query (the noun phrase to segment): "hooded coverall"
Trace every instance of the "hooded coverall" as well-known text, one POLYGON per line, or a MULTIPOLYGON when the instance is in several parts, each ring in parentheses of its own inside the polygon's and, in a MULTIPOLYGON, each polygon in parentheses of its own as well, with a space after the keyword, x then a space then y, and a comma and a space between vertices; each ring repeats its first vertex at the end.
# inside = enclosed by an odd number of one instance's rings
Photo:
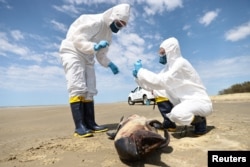
POLYGON ((67 89, 69 93, 69 100, 71 107, 71 109, 76 128, 74 136, 86 137, 91 135, 91 131, 100 132, 108 129, 97 125, 94 120, 94 111, 93 96, 97 94, 95 70, 94 69, 95 57, 100 64, 105 67, 109 67, 111 60, 106 55, 108 51, 108 46, 97 51, 93 48, 101 41, 106 41, 111 45, 112 36, 112 32, 114 32, 111 27, 116 20, 127 23, 130 15, 130 4, 121 4, 113 7, 100 14, 83 14, 72 23, 67 33, 66 37, 62 42, 59 50, 66 77, 67 85, 67 89))
POLYGON ((94 51, 94 44, 95 44, 102 40, 106 40, 110 45, 112 38, 112 32, 109 26, 115 20, 121 20, 127 23, 129 18, 130 6, 127 4, 121 4, 109 9, 103 13, 97 14, 82 15, 73 22, 69 29, 65 39, 62 41, 60 49, 60 56, 62 60, 63 66, 66 74, 67 86, 71 102, 80 97, 82 97, 88 100, 93 100, 93 96, 97 94, 95 73, 94 66, 95 61, 94 59, 95 55, 97 60, 103 67, 108 67, 108 65, 111 61, 106 55, 108 51, 108 47, 104 48, 99 51, 94 51))
POLYGON ((191 64, 187 60, 182 57, 178 40, 173 37, 163 41, 160 47, 164 49, 166 54, 167 59, 167 63, 164 69, 158 74, 156 74, 143 68, 138 71, 136 80, 139 85, 149 90, 160 90, 164 89, 169 99, 174 106, 170 113, 166 114, 172 121, 182 125, 190 125, 193 120, 195 115, 205 117, 211 114, 213 110, 211 100, 206 92, 206 90, 202 83, 200 78, 198 74, 191 64))

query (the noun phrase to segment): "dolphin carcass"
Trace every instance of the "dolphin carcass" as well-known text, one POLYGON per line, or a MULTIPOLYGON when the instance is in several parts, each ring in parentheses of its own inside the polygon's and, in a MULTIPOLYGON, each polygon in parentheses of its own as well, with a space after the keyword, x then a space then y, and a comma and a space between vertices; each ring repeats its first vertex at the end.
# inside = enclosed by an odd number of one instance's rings
POLYGON ((123 116, 116 130, 112 132, 113 131, 108 131, 107 134, 110 138, 110 139, 114 139, 114 144, 118 154, 121 160, 128 161, 140 160, 142 158, 149 153, 155 150, 155 149, 164 147, 168 145, 170 141, 170 138, 168 132, 162 128, 162 123, 156 120, 151 120, 144 118, 146 117, 141 116, 134 114, 136 115, 132 115, 125 119, 124 120, 123 116), (161 129, 161 127, 164 131, 164 136, 161 136, 158 132, 157 134, 157 129, 161 129))

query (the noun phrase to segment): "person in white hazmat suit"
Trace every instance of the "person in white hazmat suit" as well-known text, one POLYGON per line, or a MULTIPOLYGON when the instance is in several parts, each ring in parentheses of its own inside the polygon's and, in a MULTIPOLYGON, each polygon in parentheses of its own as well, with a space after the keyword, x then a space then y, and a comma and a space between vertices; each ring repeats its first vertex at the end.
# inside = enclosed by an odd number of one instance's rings
POLYGON ((187 60, 182 57, 180 48, 179 43, 177 39, 173 37, 167 39, 161 43, 159 51, 160 57, 160 62, 166 64, 164 69, 158 74, 156 74, 143 68, 140 62, 135 63, 135 69, 133 70, 133 74, 136 79, 136 82, 142 87, 153 90, 160 90, 164 89, 168 98, 169 98, 174 107, 167 115, 173 122, 183 125, 194 125, 194 134, 197 136, 202 135, 206 133, 206 117, 212 113, 213 109, 211 100, 206 91, 198 74, 191 64, 187 60))
POLYGON ((108 47, 112 39, 112 33, 116 33, 128 23, 130 12, 130 4, 119 4, 99 14, 83 14, 72 23, 67 33, 66 37, 62 42, 60 48, 60 55, 65 72, 67 83, 67 87, 69 94, 69 101, 75 126, 75 131, 74 136, 85 137, 93 136, 93 132, 103 132, 108 130, 106 127, 100 126, 95 122, 94 101, 93 96, 97 94, 96 84, 95 69, 94 70, 95 57, 100 64, 105 67, 109 67, 115 75, 119 72, 118 67, 107 57, 108 47))

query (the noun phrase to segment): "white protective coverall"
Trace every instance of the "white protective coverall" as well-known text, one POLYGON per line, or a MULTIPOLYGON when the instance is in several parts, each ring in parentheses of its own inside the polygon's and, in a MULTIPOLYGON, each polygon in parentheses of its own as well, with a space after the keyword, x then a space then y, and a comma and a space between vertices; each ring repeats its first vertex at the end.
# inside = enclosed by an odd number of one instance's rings
POLYGON ((153 90, 153 94, 156 98, 159 97, 166 97, 167 99, 166 91, 164 90, 153 90))
POLYGON ((203 117, 207 116, 212 113, 212 103, 210 98, 206 92, 206 90, 202 83, 200 78, 196 71, 188 61, 182 57, 180 49, 178 39, 172 37, 162 42, 163 43, 159 46, 164 49, 166 54, 167 59, 167 63, 164 69, 158 74, 154 73, 142 68, 138 71, 136 80, 139 85, 149 90, 159 90, 164 89, 168 98, 174 106, 171 112, 167 116, 174 122, 184 125, 190 125, 195 115, 203 116, 203 117))
POLYGON ((75 102, 76 99, 83 98, 86 100, 93 100, 93 96, 97 94, 95 73, 94 66, 95 61, 94 59, 95 55, 97 60, 103 67, 108 67, 108 65, 111 61, 106 55, 108 51, 108 47, 101 49, 96 52, 94 49, 94 45, 102 40, 106 40, 110 45, 112 38, 112 33, 110 25, 114 20, 119 20, 123 21, 127 23, 129 18, 130 10, 129 4, 121 4, 109 9, 103 13, 97 14, 82 15, 73 22, 68 31, 65 39, 62 41, 60 49, 60 55, 65 72, 66 76, 67 83, 67 87, 69 94, 70 98, 70 102, 75 102))

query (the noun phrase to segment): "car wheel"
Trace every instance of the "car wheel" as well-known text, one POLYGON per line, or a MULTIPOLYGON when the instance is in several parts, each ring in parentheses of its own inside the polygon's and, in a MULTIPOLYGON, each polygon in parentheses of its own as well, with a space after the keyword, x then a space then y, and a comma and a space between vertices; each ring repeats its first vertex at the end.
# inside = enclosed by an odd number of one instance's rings
POLYGON ((135 104, 131 99, 129 96, 128 101, 129 106, 130 105, 134 105, 135 104))
POLYGON ((144 95, 143 98, 143 103, 142 101, 143 105, 146 105, 148 103, 148 99, 146 95, 144 95))

